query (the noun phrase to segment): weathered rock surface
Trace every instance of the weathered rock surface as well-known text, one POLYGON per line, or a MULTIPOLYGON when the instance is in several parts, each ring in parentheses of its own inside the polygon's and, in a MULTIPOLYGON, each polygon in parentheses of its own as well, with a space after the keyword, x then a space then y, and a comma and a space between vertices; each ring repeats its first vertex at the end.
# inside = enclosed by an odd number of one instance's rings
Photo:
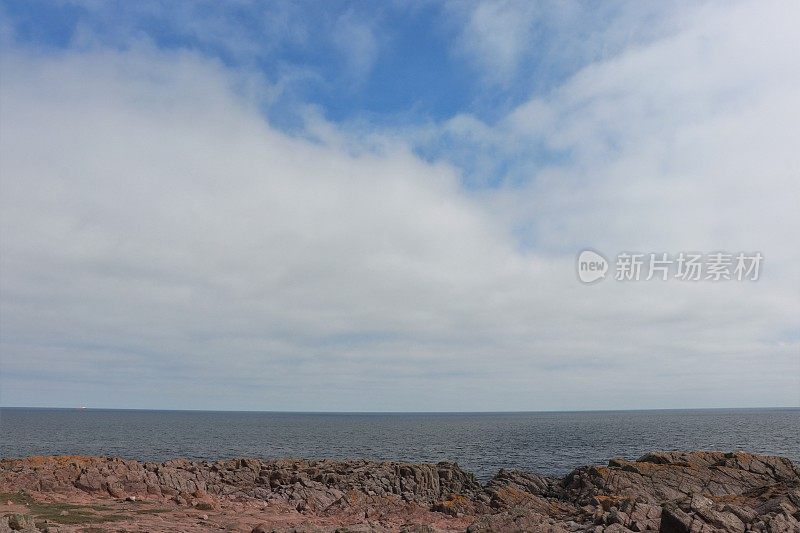
MULTIPOLYGON (((0 490, 11 493, 22 490, 32 494, 80 495, 125 501, 155 500, 209 514, 199 515, 202 520, 224 516, 229 502, 240 502, 252 509, 278 509, 302 521, 306 530, 333 530, 333 523, 363 530, 433 531, 437 530, 562 532, 569 531, 614 532, 641 531, 687 532, 726 531, 800 532, 800 469, 785 458, 736 452, 652 452, 635 461, 612 459, 607 466, 582 466, 561 479, 531 473, 502 470, 484 486, 454 463, 420 464, 356 460, 344 461, 291 459, 275 460, 241 459, 212 462, 177 460, 157 464, 102 457, 35 457, 0 460, 0 490)), ((33 520, 16 513, 0 518, 0 531, 37 530, 33 520)), ((242 530, 270 530, 277 527, 266 522, 255 527, 245 524, 242 530)))

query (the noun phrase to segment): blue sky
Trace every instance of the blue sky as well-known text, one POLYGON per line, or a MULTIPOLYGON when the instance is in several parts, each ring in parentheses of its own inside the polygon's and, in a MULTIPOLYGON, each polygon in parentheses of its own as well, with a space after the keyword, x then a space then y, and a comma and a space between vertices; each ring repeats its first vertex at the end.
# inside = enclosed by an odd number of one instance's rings
MULTIPOLYGON (((352 120, 362 116, 379 120, 442 119, 464 109, 478 108, 486 97, 467 58, 456 56, 447 44, 455 37, 456 27, 448 27, 445 6, 431 3, 404 6, 399 4, 362 2, 265 2, 217 3, 108 2, 96 10, 97 4, 38 2, 5 2, 5 13, 11 20, 19 42, 55 49, 72 47, 85 31, 112 46, 122 48, 129 46, 129 38, 150 40, 158 48, 195 50, 235 68, 257 69, 270 81, 295 72, 300 77, 292 86, 293 98, 321 106, 328 118, 335 121, 352 120), (212 36, 202 32, 205 25, 215 26, 212 36), (189 18, 199 22, 197 27, 184 25, 189 18), (362 60, 353 58, 360 54, 369 56, 362 60)), ((514 97, 508 90, 490 97, 501 103, 514 97)))
POLYGON ((795 2, 298 2, 47 2, 0 1, 0 176, 3 182, 0 269, 0 405, 25 405, 288 410, 521 410, 611 408, 767 406, 800 405, 800 279, 797 272, 798 170, 800 68, 790 52, 800 47, 794 26, 795 2), (762 251, 765 277, 754 283, 613 283, 587 287, 575 281, 575 256, 587 246, 602 252, 762 251))
MULTIPOLYGON (((337 123, 363 123, 388 128, 443 121, 463 113, 494 123, 533 94, 545 95, 589 62, 613 54, 626 44, 646 42, 662 30, 650 27, 648 18, 658 15, 665 19, 671 3, 634 9, 624 2, 598 6, 554 2, 528 6, 511 3, 486 4, 486 18, 498 17, 499 23, 520 18, 523 27, 507 30, 489 25, 484 31, 493 32, 486 50, 472 50, 464 26, 481 14, 482 4, 425 2, 225 2, 91 2, 5 1, 3 7, 16 43, 51 51, 102 45, 125 51, 134 43, 147 42, 162 50, 189 50, 219 61, 229 67, 263 75, 265 83, 286 84, 277 100, 265 105, 265 113, 273 125, 296 133, 302 126, 302 113, 306 106, 317 107, 327 120, 337 123), (631 17, 637 25, 625 28, 624 36, 605 40, 601 46, 592 46, 593 41, 631 17), (484 62, 494 55, 502 58, 502 68, 487 76, 484 62)), ((422 156, 441 155, 437 147, 419 146, 422 156)))

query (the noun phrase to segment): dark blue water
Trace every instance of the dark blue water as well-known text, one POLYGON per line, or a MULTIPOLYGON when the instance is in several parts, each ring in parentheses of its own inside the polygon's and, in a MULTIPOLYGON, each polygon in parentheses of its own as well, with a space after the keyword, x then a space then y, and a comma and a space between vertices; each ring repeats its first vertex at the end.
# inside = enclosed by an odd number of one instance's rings
POLYGON ((549 474, 562 474, 581 464, 604 463, 611 457, 636 458, 651 450, 695 449, 742 450, 787 456, 800 464, 800 409, 690 410, 535 413, 425 414, 309 414, 287 413, 151 411, 29 409, 0 408, 0 457, 16 457, 37 454, 75 454, 112 455, 135 459, 160 461, 178 457, 213 459, 241 456, 267 458, 289 457, 394 459, 418 462, 455 461, 484 480, 501 468, 515 468, 549 474))

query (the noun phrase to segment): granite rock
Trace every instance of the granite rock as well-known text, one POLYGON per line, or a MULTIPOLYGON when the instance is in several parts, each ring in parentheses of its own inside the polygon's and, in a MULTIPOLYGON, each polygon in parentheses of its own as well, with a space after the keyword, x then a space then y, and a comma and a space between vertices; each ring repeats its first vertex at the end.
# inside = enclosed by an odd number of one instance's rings
MULTIPOLYGON (((265 505, 281 505, 300 515, 353 525, 391 523, 394 516, 423 520, 432 513, 468 527, 468 531, 589 531, 593 533, 639 531, 690 532, 800 532, 800 469, 786 458, 738 452, 652 452, 634 461, 618 458, 603 466, 581 466, 561 478, 503 469, 484 486, 455 463, 419 464, 391 461, 282 459, 278 460, 234 459, 209 462, 180 459, 159 463, 141 462, 116 458, 60 456, 0 460, 0 484, 1 490, 67 494, 76 492, 130 502, 159 497, 210 515, 219 510, 221 501, 261 501, 265 505)), ((18 518, 6 517, 0 521, 0 531, 34 527, 18 518)), ((414 527, 425 529, 426 523, 417 520, 414 527)))

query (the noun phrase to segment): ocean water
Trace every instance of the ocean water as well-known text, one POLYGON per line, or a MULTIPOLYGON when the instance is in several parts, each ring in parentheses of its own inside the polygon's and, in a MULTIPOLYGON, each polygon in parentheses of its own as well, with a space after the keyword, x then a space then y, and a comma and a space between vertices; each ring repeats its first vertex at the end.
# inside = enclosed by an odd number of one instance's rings
POLYGON ((585 412, 360 414, 46 409, 0 408, 0 454, 3 458, 45 454, 82 454, 119 456, 132 459, 161 461, 181 457, 209 460, 232 457, 366 458, 420 462, 455 461, 485 481, 501 468, 512 468, 559 476, 583 464, 605 464, 612 456, 634 459, 651 450, 710 449, 727 451, 740 450, 787 456, 800 465, 800 409, 674 410, 585 412))

